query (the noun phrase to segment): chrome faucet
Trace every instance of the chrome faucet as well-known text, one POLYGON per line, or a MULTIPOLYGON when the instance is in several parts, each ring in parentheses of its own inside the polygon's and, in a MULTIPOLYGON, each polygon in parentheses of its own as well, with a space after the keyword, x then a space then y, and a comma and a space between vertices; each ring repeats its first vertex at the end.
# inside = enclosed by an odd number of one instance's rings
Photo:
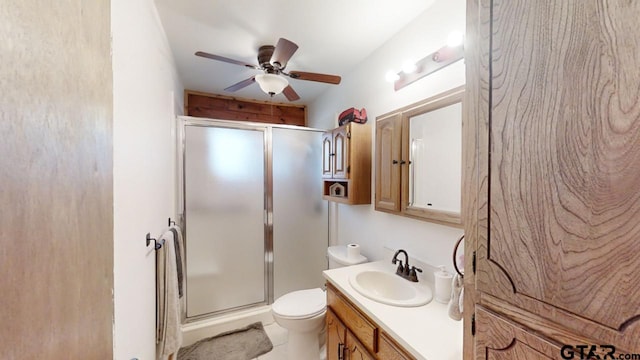
POLYGON ((394 255, 392 262, 394 265, 399 262, 396 272, 396 274, 407 280, 414 282, 418 282, 417 272, 422 272, 422 269, 418 268, 414 266, 410 266, 409 262, 409 258, 407 252, 402 249, 398 249, 394 255), (398 254, 403 253, 405 257, 405 261, 404 266, 402 260, 398 260, 398 254))

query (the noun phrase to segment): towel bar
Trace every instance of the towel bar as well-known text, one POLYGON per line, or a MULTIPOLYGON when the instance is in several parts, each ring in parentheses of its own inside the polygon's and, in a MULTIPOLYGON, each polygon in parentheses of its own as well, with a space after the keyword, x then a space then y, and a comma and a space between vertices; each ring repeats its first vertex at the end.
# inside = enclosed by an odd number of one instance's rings
POLYGON ((161 248, 164 243, 164 239, 160 240, 162 241, 158 241, 154 238, 151 238, 150 232, 149 234, 148 232, 146 235, 146 246, 148 247, 151 241, 155 242, 154 243, 154 250, 157 250, 161 248))

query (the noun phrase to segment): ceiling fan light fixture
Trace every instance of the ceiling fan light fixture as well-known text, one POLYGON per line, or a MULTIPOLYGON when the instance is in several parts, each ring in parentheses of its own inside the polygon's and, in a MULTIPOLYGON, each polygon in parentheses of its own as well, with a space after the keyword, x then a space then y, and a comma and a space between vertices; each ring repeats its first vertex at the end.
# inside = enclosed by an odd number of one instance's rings
POLYGON ((256 81, 264 92, 271 95, 276 95, 282 92, 288 85, 288 81, 284 77, 274 74, 270 74, 259 74, 254 77, 256 81))

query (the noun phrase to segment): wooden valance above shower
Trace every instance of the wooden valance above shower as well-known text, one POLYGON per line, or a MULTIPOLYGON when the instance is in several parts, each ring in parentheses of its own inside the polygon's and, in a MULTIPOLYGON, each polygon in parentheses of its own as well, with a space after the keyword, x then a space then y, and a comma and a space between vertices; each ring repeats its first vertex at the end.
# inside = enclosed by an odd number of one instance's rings
POLYGON ((306 126, 306 106, 302 105, 296 105, 254 100, 242 99, 200 92, 188 90, 185 90, 184 107, 185 105, 185 115, 190 116, 217 119, 267 123, 302 126, 306 126))

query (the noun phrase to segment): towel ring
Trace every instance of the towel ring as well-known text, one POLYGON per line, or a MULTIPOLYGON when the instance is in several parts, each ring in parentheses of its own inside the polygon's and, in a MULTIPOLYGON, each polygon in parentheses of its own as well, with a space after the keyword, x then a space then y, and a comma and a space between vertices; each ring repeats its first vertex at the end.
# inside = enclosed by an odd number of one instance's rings
POLYGON ((464 239, 464 233, 457 241, 454 247, 453 254, 453 265, 457 273, 462 277, 464 277, 464 276, 463 272, 461 272, 457 265, 456 257, 458 249, 462 240, 464 239))

